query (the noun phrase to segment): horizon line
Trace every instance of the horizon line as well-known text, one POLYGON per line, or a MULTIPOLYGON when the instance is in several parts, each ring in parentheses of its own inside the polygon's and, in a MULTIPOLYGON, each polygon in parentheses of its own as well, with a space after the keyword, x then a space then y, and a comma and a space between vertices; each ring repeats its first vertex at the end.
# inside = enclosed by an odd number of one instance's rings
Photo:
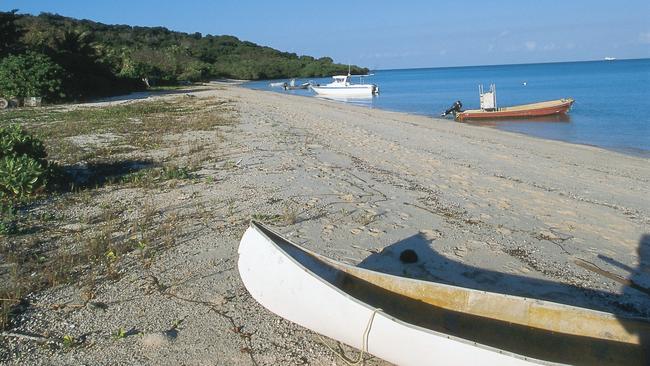
POLYGON ((482 67, 487 66, 520 66, 529 65, 550 64, 573 63, 596 62, 610 62, 625 61, 646 60, 650 60, 650 57, 643 57, 639 58, 617 58, 613 60, 606 60, 605 58, 599 59, 576 60, 566 61, 531 62, 515 63, 491 64, 485 64, 449 66, 440 66, 418 67, 390 68, 386 68, 370 69, 368 70, 375 71, 384 71, 407 70, 435 69, 458 68, 482 67))

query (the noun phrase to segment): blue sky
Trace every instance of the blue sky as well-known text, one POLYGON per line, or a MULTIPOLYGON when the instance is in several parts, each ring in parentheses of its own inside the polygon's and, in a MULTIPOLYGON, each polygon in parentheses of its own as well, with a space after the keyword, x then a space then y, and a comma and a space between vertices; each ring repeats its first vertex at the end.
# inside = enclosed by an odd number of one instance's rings
POLYGON ((602 59, 607 56, 621 58, 650 58, 650 0, 607 1, 587 0, 561 1, 546 0, 528 1, 388 1, 260 1, 249 0, 231 1, 112 0, 108 1, 68 0, 0 0, 0 10, 18 9, 23 13, 51 12, 73 17, 89 19, 105 23, 150 26, 163 26, 177 31, 235 35, 241 39, 287 51, 315 56, 331 56, 338 62, 359 64, 375 69, 548 62, 602 59))

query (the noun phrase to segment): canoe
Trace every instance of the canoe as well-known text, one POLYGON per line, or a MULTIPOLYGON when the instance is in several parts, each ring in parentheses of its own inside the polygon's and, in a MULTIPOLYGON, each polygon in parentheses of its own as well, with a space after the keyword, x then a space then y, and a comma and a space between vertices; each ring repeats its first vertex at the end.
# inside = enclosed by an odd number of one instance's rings
POLYGON ((563 114, 567 113, 575 101, 571 98, 554 100, 529 104, 499 108, 495 110, 485 110, 481 109, 473 110, 467 110, 457 113, 455 118, 459 121, 474 119, 487 119, 510 118, 525 118, 563 114))
POLYGON ((587 365, 647 365, 650 360, 650 320, 639 318, 624 318, 608 313, 549 302, 394 276, 348 265, 312 252, 293 243, 259 223, 252 222, 240 241, 238 266, 242 281, 252 297, 271 312, 309 329, 398 365, 555 365, 564 364, 587 365))

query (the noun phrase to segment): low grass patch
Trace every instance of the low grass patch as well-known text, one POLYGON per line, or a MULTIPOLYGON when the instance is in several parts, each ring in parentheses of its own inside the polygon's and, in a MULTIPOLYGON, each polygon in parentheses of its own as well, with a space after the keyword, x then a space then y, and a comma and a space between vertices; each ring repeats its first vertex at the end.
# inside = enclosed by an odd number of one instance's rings
POLYGON ((177 98, 166 101, 147 101, 108 107, 43 108, 21 109, 0 112, 0 127, 6 123, 17 123, 43 140, 50 159, 59 163, 74 182, 54 195, 43 195, 34 200, 9 207, 0 206, 0 257, 2 261, 0 271, 0 329, 10 326, 16 314, 28 305, 25 299, 28 294, 63 284, 76 283, 83 289, 82 299, 92 300, 98 282, 117 280, 124 265, 134 265, 134 261, 124 261, 133 250, 136 265, 149 266, 157 253, 174 245, 184 218, 175 213, 162 213, 152 204, 142 202, 163 193, 179 181, 193 182, 195 177, 193 173, 203 161, 207 149, 195 140, 186 142, 187 155, 171 156, 171 151, 179 146, 180 135, 189 131, 208 131, 236 123, 230 102, 198 98, 177 98), (141 198, 119 202, 102 200, 104 196, 124 188, 141 198), (96 144, 80 144, 76 142, 100 134, 109 134, 114 137, 96 144))

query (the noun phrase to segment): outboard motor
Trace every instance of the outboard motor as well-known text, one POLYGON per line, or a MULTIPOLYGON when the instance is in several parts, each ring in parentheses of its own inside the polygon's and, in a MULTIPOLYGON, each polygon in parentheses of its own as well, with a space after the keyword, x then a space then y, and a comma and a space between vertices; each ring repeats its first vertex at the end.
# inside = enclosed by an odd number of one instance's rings
POLYGON ((456 115, 454 114, 461 112, 462 106, 462 102, 458 100, 459 101, 454 102, 451 107, 447 109, 444 113, 441 114, 443 117, 453 113, 454 117, 456 115))

